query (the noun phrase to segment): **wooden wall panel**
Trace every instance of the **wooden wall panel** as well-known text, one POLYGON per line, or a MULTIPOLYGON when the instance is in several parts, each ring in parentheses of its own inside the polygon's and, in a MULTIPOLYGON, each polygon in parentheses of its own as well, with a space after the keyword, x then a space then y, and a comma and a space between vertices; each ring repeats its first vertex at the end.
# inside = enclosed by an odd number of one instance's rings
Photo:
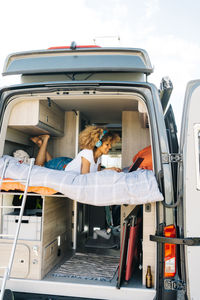
MULTIPOLYGON (((146 121, 141 120, 141 114, 136 111, 123 111, 122 114, 122 167, 126 167, 131 165, 133 160, 134 155, 138 153, 137 152, 150 145, 150 138, 149 129, 144 127, 146 121)), ((149 238, 150 234, 155 234, 155 203, 150 205, 151 211, 146 212, 144 204, 143 209, 143 283, 145 286, 145 278, 148 264, 151 266, 153 281, 153 286, 155 279, 155 266, 156 248, 156 244, 150 241, 149 238)), ((121 211, 121 223, 123 220, 130 212, 135 206, 122 206, 121 211)))
POLYGON ((149 128, 143 128, 142 127, 139 116, 139 112, 135 111, 123 111, 122 114, 122 167, 126 167, 131 165, 132 163, 133 158, 136 153, 144 148, 150 144, 149 128))
POLYGON ((65 156, 73 158, 75 157, 76 153, 75 154, 76 148, 75 146, 76 142, 76 116, 75 112, 65 112, 64 134, 64 136, 59 138, 55 138, 53 141, 53 152, 52 152, 54 157, 65 156))
POLYGON ((151 266, 152 278, 152 283, 154 287, 155 281, 155 268, 156 248, 156 243, 151 241, 150 242, 149 236, 155 234, 156 222, 156 213, 155 215, 156 209, 156 203, 147 204, 150 205, 150 211, 146 211, 146 205, 143 206, 143 285, 145 285, 146 279, 147 266, 149 265, 151 266))
POLYGON ((70 243, 71 239, 71 232, 72 210, 72 202, 70 199, 66 198, 45 197, 43 213, 43 232, 42 245, 45 247, 59 236, 65 232, 67 231, 69 234, 68 239, 70 243))

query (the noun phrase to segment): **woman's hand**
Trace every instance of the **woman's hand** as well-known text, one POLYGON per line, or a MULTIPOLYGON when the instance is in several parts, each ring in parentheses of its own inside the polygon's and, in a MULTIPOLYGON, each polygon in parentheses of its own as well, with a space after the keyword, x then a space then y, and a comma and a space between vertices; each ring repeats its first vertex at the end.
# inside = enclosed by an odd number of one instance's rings
POLYGON ((121 172, 123 171, 119 168, 115 167, 110 167, 112 168, 106 168, 106 170, 113 170, 117 172, 121 172))

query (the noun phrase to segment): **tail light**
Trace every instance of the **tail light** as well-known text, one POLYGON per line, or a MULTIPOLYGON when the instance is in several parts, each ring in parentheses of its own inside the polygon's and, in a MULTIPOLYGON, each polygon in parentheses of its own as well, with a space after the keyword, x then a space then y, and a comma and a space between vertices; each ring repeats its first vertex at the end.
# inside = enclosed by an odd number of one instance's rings
MULTIPOLYGON (((174 277, 176 273, 176 245, 174 244, 166 244, 168 243, 164 244, 164 277, 174 277)), ((173 238, 176 237, 176 229, 174 225, 169 225, 171 226, 166 226, 164 229, 164 236, 167 237, 173 238)))
MULTIPOLYGON (((52 50, 65 49, 71 49, 71 46, 56 46, 54 47, 49 47, 48 50, 52 50)), ((76 48, 100 48, 100 46, 94 45, 80 45, 76 46, 76 48)))

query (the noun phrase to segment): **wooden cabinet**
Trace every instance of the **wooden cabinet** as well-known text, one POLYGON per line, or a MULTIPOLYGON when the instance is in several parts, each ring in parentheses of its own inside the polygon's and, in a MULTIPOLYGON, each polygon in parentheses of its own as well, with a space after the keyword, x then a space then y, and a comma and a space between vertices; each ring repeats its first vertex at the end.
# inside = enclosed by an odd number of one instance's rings
POLYGON ((50 133, 53 136, 62 136, 64 132, 64 111, 59 108, 53 101, 43 100, 25 100, 27 101, 22 101, 16 104, 13 108, 11 112, 8 124, 10 128, 13 128, 22 131, 31 135, 37 135, 50 133))
POLYGON ((49 196, 45 198, 43 209, 43 222, 42 243, 43 255, 41 275, 42 278, 66 255, 67 249, 72 249, 72 200, 64 197, 59 198, 57 197, 49 196))
MULTIPOLYGON (((41 247, 40 242, 20 240, 19 241, 17 245, 11 273, 11 277, 18 278, 37 279, 41 279, 41 247)), ((0 242, 0 266, 5 267, 8 265, 9 260, 12 247, 12 241, 7 239, 1 239, 0 242)), ((4 269, 0 269, 0 276, 3 276, 4 272, 4 269)))
POLYGON ((41 122, 46 125, 58 131, 59 132, 63 133, 64 129, 64 111, 61 110, 53 101, 49 102, 45 100, 40 100, 39 103, 39 122, 41 122))
MULTIPOLYGON (((32 231, 26 227, 26 234, 21 236, 23 238, 18 240, 11 276, 11 277, 33 279, 40 280, 57 264, 61 261, 66 254, 66 252, 72 248, 72 200, 64 197, 43 196, 42 223, 40 227, 41 232, 36 237, 40 236, 40 240, 37 239, 33 240, 32 235, 32 231)), ((12 246, 12 240, 7 238, 0 238, 0 267, 8 265, 9 256, 12 246)), ((3 205, 12 205, 12 195, 8 194, 2 194, 0 197, 0 203, 3 205)), ((5 214, 10 216, 12 208, 8 210, 2 211, 1 221, 6 220, 5 214)), ((5 270, 0 269, 0 276, 2 276, 5 270)), ((6 225, 2 223, 2 230, 6 225)), ((34 224, 27 224, 32 227, 34 224)))

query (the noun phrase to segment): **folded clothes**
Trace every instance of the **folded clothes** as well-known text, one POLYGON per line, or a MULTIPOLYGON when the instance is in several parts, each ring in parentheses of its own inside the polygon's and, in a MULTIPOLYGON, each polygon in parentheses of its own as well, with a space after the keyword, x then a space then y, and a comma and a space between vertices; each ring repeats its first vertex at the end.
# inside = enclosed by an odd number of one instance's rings
MULTIPOLYGON (((162 201, 163 197, 159 190, 157 182, 153 172, 149 170, 139 170, 134 172, 128 173, 121 172, 119 173, 112 170, 105 170, 98 172, 78 175, 72 172, 60 171, 34 165, 31 172, 30 181, 29 186, 36 187, 47 187, 61 193, 70 198, 79 202, 99 206, 130 204, 143 204, 151 202, 162 201)), ((0 176, 1 176, 5 160, 8 159, 9 163, 5 173, 5 178, 11 178, 15 180, 25 180, 27 177, 29 165, 25 163, 21 163, 13 157, 5 155, 0 160, 0 176)))

